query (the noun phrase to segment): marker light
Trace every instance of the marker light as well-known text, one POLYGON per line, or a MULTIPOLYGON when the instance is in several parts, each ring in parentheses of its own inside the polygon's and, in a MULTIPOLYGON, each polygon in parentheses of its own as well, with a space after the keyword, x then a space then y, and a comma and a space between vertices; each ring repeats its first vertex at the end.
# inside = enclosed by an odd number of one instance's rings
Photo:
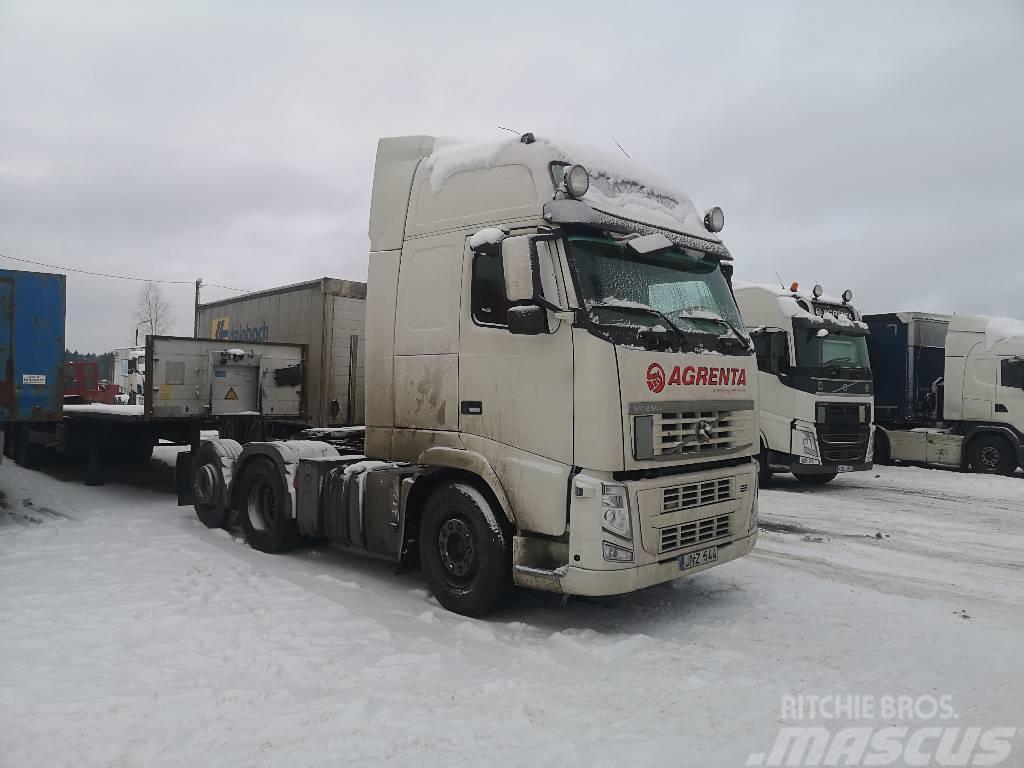
POLYGON ((709 209, 705 212, 703 221, 706 229, 713 233, 721 232, 724 227, 724 212, 720 207, 716 206, 709 209))
POLYGON ((814 298, 820 298, 823 294, 823 287, 819 284, 813 287, 812 291, 814 298))
POLYGON ((846 289, 842 295, 842 299, 844 303, 848 303, 852 300, 853 296, 852 290, 846 289))
POLYGON ((799 289, 799 283, 795 281, 791 283, 790 290, 790 291, 794 293, 796 293, 799 289))
POLYGON ((585 167, 581 165, 571 165, 564 171, 564 180, 567 192, 575 198, 579 198, 586 194, 589 188, 589 174, 585 167))

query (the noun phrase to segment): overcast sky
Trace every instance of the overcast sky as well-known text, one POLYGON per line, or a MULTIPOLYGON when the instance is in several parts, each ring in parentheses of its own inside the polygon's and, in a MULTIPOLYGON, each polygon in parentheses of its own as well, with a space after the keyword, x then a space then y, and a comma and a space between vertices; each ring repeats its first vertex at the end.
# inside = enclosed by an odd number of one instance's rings
MULTIPOLYGON (((368 209, 376 139, 383 135, 502 136, 498 124, 614 149, 612 135, 639 161, 675 179, 701 209, 717 203, 726 210, 725 240, 735 255, 738 280, 821 282, 833 295, 851 287, 864 311, 921 310, 1024 316, 1024 253, 1016 230, 1024 216, 1024 2, 834 3, 446 2, 337 2, 103 3, 0 0, 0 253, 53 264, 147 278, 209 282, 254 290, 326 275, 365 280, 368 209)), ((68 345, 83 350, 104 351, 131 341, 137 283, 80 275, 68 276, 68 345)), ((168 285, 178 333, 192 333, 192 287, 168 285)), ((209 287, 204 301, 231 295, 209 287)), ((2 258, 1 267, 34 269, 2 258)))

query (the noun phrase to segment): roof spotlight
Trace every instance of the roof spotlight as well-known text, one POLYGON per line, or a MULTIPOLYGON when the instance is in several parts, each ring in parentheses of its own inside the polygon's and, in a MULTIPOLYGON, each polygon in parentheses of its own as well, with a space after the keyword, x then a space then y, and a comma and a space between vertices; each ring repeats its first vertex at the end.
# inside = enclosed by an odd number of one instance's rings
POLYGON ((820 298, 823 294, 823 288, 819 283, 813 287, 812 292, 815 299, 820 298))
POLYGON ((704 215, 703 221, 706 229, 713 233, 721 232, 724 227, 724 212, 720 207, 716 206, 707 210, 704 215))
POLYGON ((852 290, 846 289, 842 295, 842 299, 844 304, 852 301, 853 295, 852 290))
POLYGON ((579 198, 586 194, 589 188, 589 174, 586 168, 581 165, 574 164, 565 169, 564 176, 564 182, 568 193, 575 198, 579 198))

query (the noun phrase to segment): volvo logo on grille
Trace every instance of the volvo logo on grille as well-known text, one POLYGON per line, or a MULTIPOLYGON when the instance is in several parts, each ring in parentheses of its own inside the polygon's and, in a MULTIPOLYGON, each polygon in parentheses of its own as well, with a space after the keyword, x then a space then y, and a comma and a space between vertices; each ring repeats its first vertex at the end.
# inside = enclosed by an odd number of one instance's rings
POLYGON ((712 440, 714 435, 713 423, 702 420, 696 424, 695 433, 696 441, 701 444, 706 444, 712 440))

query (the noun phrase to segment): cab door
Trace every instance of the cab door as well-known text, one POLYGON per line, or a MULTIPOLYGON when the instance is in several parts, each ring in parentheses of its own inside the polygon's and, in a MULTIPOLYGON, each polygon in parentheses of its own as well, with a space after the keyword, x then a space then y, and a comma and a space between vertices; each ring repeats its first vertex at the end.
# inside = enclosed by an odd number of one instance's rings
MULTIPOLYGON (((459 428, 466 446, 485 455, 500 478, 522 528, 557 535, 564 531, 566 489, 572 461, 573 437, 573 350, 570 324, 557 319, 548 311, 548 332, 535 335, 515 335, 509 331, 507 317, 510 304, 505 291, 504 270, 499 247, 476 253, 465 245, 459 362, 459 428)), ((565 295, 556 242, 541 240, 537 243, 541 277, 546 299, 565 307, 565 295)))

